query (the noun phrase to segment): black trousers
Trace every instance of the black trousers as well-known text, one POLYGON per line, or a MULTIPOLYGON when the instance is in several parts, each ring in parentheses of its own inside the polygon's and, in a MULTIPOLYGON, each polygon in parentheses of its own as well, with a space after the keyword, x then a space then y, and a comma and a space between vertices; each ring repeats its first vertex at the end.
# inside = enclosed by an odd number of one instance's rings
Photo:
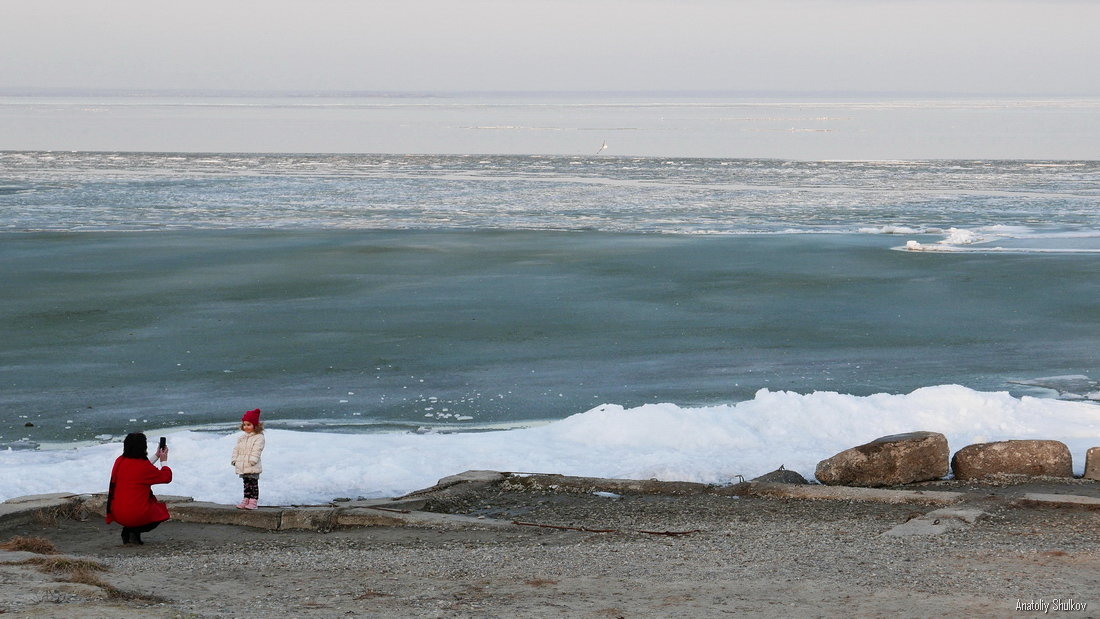
POLYGON ((126 536, 148 532, 156 528, 162 522, 155 522, 135 527, 123 527, 123 535, 126 536))
POLYGON ((242 474, 241 477, 243 481, 243 496, 247 499, 258 499, 259 497, 258 482, 259 474, 242 474))

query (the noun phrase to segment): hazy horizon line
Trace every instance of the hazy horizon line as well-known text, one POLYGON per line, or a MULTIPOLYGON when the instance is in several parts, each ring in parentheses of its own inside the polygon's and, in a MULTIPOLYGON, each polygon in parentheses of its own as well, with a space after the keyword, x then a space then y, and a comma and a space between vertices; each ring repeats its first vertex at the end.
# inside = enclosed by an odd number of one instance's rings
POLYGON ((674 98, 788 98, 797 99, 820 98, 956 98, 969 99, 1000 98, 1053 99, 1100 98, 1100 93, 974 92, 947 91, 846 90, 731 90, 727 89, 655 90, 312 90, 290 89, 179 89, 120 88, 22 87, 0 87, 0 97, 85 97, 89 96, 132 97, 169 96, 173 97, 250 98, 273 97, 296 98, 408 98, 441 99, 467 97, 514 97, 518 98, 595 96, 621 98, 655 97, 674 98))

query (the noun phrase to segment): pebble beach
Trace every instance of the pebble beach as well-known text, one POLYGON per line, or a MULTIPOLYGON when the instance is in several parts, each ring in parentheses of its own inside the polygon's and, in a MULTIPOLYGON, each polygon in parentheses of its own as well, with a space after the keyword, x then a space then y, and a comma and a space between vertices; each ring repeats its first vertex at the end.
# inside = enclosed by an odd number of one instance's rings
POLYGON ((1073 617, 1098 616, 1100 605, 1100 511, 1019 507, 1010 498, 1025 491, 1100 496, 1096 482, 1053 479, 979 486, 943 481, 930 487, 966 492, 984 514, 970 526, 935 535, 891 536, 884 533, 933 509, 926 505, 702 495, 680 496, 516 492, 492 487, 429 504, 430 509, 526 524, 507 528, 446 529, 389 527, 338 529, 327 533, 262 530, 236 526, 169 522, 147 536, 145 546, 121 546, 116 530, 95 519, 37 524, 4 533, 48 538, 63 553, 91 558, 108 567, 102 578, 119 590, 149 597, 142 599, 99 599, 48 587, 51 577, 22 566, 2 565, 3 611, 19 617, 235 617, 239 616, 496 617, 902 616, 1006 616, 1032 608, 1055 608, 1073 617))

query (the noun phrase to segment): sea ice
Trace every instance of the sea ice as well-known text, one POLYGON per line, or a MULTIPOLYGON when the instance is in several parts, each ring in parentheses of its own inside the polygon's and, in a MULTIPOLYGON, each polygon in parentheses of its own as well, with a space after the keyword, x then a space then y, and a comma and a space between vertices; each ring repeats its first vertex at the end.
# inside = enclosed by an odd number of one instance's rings
MULTIPOLYGON (((1077 475, 1083 471, 1084 454, 1100 437, 1100 409, 1094 403, 1012 396, 1005 392, 980 392, 956 385, 921 388, 907 394, 878 394, 862 397, 829 392, 803 394, 762 389, 750 400, 734 404, 689 408, 668 404, 649 404, 629 409, 609 404, 540 426, 496 431, 435 433, 431 431, 382 434, 341 434, 268 429, 260 499, 269 504, 325 502, 336 496, 395 496, 430 486, 443 477, 470 469, 544 472, 586 476, 730 483, 739 475, 749 479, 777 468, 781 464, 810 478, 819 460, 882 436, 920 430, 943 432, 953 452, 971 443, 1013 439, 1051 439, 1064 441, 1071 449, 1077 475)), ((53 492, 104 492, 112 461, 121 453, 121 445, 116 442, 65 449, 16 449, 0 452, 0 499, 53 492)), ((237 435, 190 431, 148 431, 169 437, 175 481, 154 491, 225 503, 239 499, 240 485, 227 461, 237 435)))

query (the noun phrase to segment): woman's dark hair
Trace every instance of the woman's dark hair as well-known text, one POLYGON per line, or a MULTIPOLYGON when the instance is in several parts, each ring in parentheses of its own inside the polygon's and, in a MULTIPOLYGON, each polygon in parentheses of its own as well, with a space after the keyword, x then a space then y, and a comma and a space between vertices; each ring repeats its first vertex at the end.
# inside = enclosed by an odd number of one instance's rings
POLYGON ((147 448, 147 437, 142 433, 130 433, 125 438, 123 444, 123 457, 139 459, 145 459, 148 457, 147 448))

